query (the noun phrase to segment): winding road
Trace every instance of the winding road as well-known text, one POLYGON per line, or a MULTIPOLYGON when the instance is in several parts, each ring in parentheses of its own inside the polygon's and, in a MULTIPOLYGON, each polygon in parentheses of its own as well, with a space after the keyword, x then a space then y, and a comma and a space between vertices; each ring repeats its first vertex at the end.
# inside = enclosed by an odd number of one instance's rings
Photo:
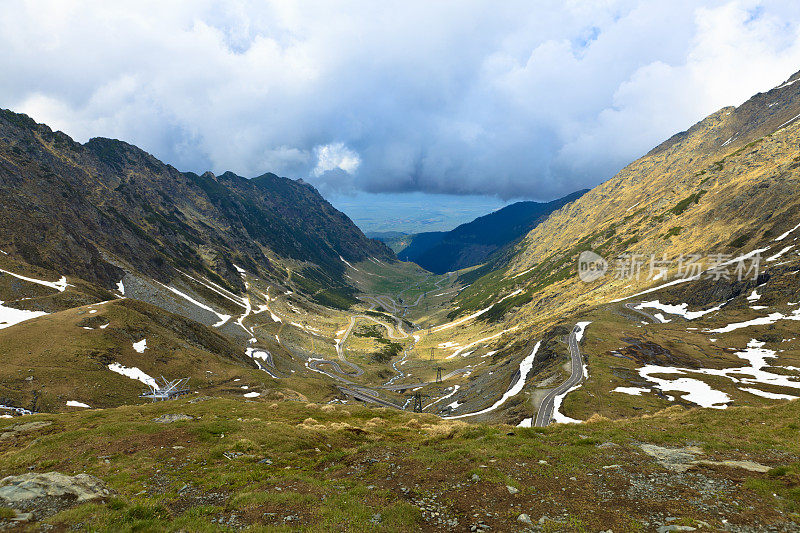
POLYGON ((640 314, 644 316, 651 321, 656 324, 662 323, 660 319, 659 321, 654 315, 642 310, 634 307, 639 304, 631 303, 627 303, 623 306, 630 310, 640 314))
POLYGON ((583 380, 583 362, 577 339, 577 333, 581 330, 576 324, 573 328, 568 337, 568 345, 571 357, 571 373, 568 379, 560 385, 548 392, 541 402, 537 414, 534 425, 538 427, 543 427, 549 425, 553 416, 555 398, 560 395, 565 393, 583 380))

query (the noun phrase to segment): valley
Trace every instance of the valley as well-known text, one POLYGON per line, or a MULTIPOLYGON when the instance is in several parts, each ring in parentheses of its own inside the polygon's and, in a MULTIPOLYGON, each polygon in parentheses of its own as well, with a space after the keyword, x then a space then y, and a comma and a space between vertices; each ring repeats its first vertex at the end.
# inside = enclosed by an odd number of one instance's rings
POLYGON ((437 274, 398 258, 387 246, 368 238, 307 183, 267 174, 249 179, 232 174, 185 174, 124 142, 95 138, 83 144, 13 111, 0 111, 0 185, 6 221, 0 240, 0 445, 6 484, 0 486, 1 519, 11 528, 42 523, 61 529, 79 521, 99 530, 217 529, 402 530, 482 530, 587 531, 607 527, 622 531, 763 530, 792 531, 799 527, 797 401, 800 395, 800 172, 800 84, 790 82, 714 114, 655 148, 594 189, 577 194, 533 219, 536 223, 469 266, 437 274), (16 498, 26 472, 88 472, 110 490, 86 502, 16 498), (188 378, 186 395, 156 404, 142 396, 166 381, 188 378), (603 268, 585 277, 587 257, 603 268))

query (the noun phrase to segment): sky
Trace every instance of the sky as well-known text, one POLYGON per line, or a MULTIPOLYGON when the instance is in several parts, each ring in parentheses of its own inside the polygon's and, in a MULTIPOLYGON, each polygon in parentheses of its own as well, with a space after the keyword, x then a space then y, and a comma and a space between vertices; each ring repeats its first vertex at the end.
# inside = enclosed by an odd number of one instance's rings
POLYGON ((754 93, 774 87, 800 69, 800 2, 793 0, 614 0, 398 1, 350 0, 288 1, 139 0, 135 2, 4 0, 0 20, 0 106, 24 113, 83 142, 96 135, 127 140, 182 170, 225 172, 252 177, 268 171, 312 183, 337 206, 349 205, 351 217, 386 205, 386 219, 429 219, 433 210, 458 210, 459 200, 491 210, 513 199, 549 200, 601 182, 663 140, 726 105, 738 105, 754 93), (420 200, 416 211, 398 206, 412 197, 420 200))

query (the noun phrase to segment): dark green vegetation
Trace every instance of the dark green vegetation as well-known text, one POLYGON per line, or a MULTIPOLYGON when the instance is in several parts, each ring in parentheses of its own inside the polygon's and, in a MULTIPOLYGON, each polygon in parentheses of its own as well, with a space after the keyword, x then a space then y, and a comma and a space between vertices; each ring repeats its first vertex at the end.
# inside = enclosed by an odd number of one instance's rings
POLYGON ((500 249, 510 245, 526 234, 551 213, 582 196, 587 190, 581 190, 559 199, 544 203, 528 201, 515 203, 459 226, 448 232, 428 232, 414 235, 409 245, 398 254, 400 259, 414 262, 432 272, 440 274, 480 264, 500 249))

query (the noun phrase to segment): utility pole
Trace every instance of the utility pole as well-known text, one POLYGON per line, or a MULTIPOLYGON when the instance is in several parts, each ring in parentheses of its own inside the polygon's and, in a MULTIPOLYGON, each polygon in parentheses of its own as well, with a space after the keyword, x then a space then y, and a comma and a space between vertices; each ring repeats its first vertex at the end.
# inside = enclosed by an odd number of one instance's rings
POLYGON ((413 396, 413 412, 422 412, 423 410, 423 397, 419 392, 415 392, 413 396))
POLYGON ((442 373, 443 368, 439 366, 437 366, 436 371, 437 369, 436 382, 439 383, 442 381, 442 373))

